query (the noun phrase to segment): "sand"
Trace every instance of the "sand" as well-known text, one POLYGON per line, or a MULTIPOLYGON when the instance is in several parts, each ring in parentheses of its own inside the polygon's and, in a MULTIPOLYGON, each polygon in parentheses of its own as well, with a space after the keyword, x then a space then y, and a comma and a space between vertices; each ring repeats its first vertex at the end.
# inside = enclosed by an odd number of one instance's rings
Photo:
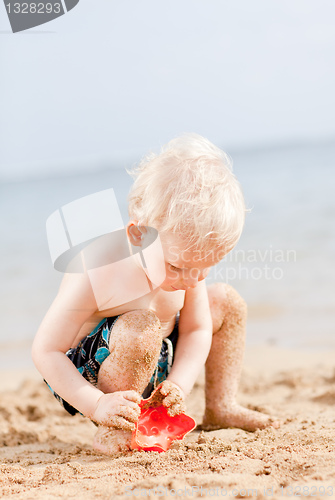
MULTIPOLYGON (((91 444, 96 428, 92 423, 80 416, 71 417, 60 407, 36 372, 2 372, 0 380, 0 443, 1 447, 0 494, 3 498, 32 499, 77 498, 84 499, 107 498, 199 498, 250 497, 279 499, 284 497, 327 498, 335 496, 335 359, 334 352, 307 352, 287 351, 274 347, 247 348, 238 401, 252 409, 257 409, 278 417, 284 422, 279 429, 267 429, 252 433, 236 429, 226 429, 209 432, 194 431, 181 442, 176 442, 168 452, 162 454, 141 452, 122 454, 112 458, 100 455, 92 450, 91 444)), ((204 407, 203 382, 202 376, 187 401, 188 413, 200 422, 204 407)))

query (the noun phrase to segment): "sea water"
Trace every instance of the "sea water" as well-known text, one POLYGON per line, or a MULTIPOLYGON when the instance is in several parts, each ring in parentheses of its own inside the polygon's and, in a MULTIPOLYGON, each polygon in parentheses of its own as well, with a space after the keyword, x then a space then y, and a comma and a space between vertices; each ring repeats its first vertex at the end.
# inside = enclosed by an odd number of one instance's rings
MULTIPOLYGON (((269 343, 285 347, 312 349, 327 349, 335 347, 335 296, 334 292, 335 272, 334 258, 335 250, 335 142, 321 144, 308 144, 244 151, 229 152, 233 159, 235 172, 242 186, 248 209, 244 233, 235 250, 213 269, 207 279, 208 284, 218 281, 227 282, 236 288, 247 301, 249 308, 247 344, 269 343)), ((41 321, 57 292, 63 274, 53 269, 48 247, 45 224, 49 215, 63 205, 89 194, 112 187, 115 192, 124 222, 128 221, 126 198, 132 180, 122 167, 102 168, 98 166, 89 172, 57 176, 57 172, 51 172, 48 177, 0 183, 1 252, 0 271, 1 326, 0 331, 0 361, 3 367, 31 365, 29 351, 32 340, 41 321)))

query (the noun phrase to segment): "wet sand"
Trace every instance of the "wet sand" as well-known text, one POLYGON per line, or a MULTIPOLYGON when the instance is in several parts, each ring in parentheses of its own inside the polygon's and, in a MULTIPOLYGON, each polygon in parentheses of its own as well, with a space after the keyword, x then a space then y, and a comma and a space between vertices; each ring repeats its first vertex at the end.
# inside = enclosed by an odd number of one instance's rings
MULTIPOLYGON (((288 351, 273 347, 255 347, 247 349, 238 400, 242 404, 251 409, 263 411, 284 421, 279 429, 270 428, 252 433, 236 429, 225 429, 209 432, 194 431, 181 442, 176 442, 166 454, 135 452, 108 458, 93 451, 91 445, 96 429, 92 423, 80 416, 70 417, 59 405, 35 371, 1 372, 0 383, 0 442, 1 448, 0 495, 6 498, 29 499, 78 498, 82 499, 109 498, 159 498, 250 497, 279 499, 284 497, 329 498, 335 495, 335 411, 335 352, 288 351)), ((187 401, 188 413, 200 423, 204 408, 204 382, 202 376, 187 401)))

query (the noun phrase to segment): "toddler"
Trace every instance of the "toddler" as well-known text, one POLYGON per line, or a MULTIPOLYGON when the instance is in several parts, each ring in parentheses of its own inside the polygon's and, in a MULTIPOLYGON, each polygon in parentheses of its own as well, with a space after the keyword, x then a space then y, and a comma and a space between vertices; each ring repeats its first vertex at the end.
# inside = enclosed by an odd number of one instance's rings
POLYGON ((185 398, 190 392, 203 366, 206 374, 206 407, 202 425, 203 430, 236 427, 251 431, 271 425, 278 426, 269 416, 238 406, 236 399, 243 358, 245 340, 246 304, 231 286, 220 282, 206 287, 205 279, 211 268, 233 249, 241 236, 245 215, 245 206, 240 186, 233 174, 228 156, 206 139, 196 134, 187 134, 168 142, 158 155, 150 154, 131 172, 135 179, 129 197, 129 218, 121 245, 127 246, 133 258, 127 261, 127 271, 118 272, 115 266, 65 274, 58 294, 46 315, 35 337, 32 352, 34 362, 57 398, 71 415, 79 412, 97 424, 98 428, 93 445, 96 450, 110 455, 130 448, 131 434, 139 415, 141 397, 148 397, 155 387, 159 387, 159 393, 170 414, 174 415, 183 411, 185 398), (131 294, 140 288, 144 278, 150 287, 143 293, 131 294), (145 261, 140 251, 156 247, 145 261), (154 240, 160 245, 151 245, 154 240))

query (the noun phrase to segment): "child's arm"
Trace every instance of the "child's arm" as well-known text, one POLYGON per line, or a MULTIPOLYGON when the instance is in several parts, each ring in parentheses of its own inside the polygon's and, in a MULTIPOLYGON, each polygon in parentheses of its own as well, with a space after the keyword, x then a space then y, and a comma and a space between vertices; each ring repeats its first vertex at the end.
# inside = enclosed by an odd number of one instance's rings
POLYGON ((86 275, 80 274, 74 274, 65 276, 57 296, 46 315, 35 337, 32 350, 32 354, 35 365, 56 393, 87 417, 110 426, 112 417, 122 417, 126 415, 118 415, 117 409, 121 406, 128 406, 134 409, 134 417, 133 421, 137 421, 138 405, 140 398, 134 391, 117 392, 106 395, 83 378, 72 362, 68 359, 65 353, 73 344, 81 327, 92 315, 97 309, 95 298, 89 281, 86 275))
POLYGON ((208 356, 212 339, 212 322, 205 280, 199 282, 197 286, 186 291, 184 305, 180 313, 178 340, 173 365, 167 380, 176 384, 181 388, 185 396, 189 394, 208 356))

